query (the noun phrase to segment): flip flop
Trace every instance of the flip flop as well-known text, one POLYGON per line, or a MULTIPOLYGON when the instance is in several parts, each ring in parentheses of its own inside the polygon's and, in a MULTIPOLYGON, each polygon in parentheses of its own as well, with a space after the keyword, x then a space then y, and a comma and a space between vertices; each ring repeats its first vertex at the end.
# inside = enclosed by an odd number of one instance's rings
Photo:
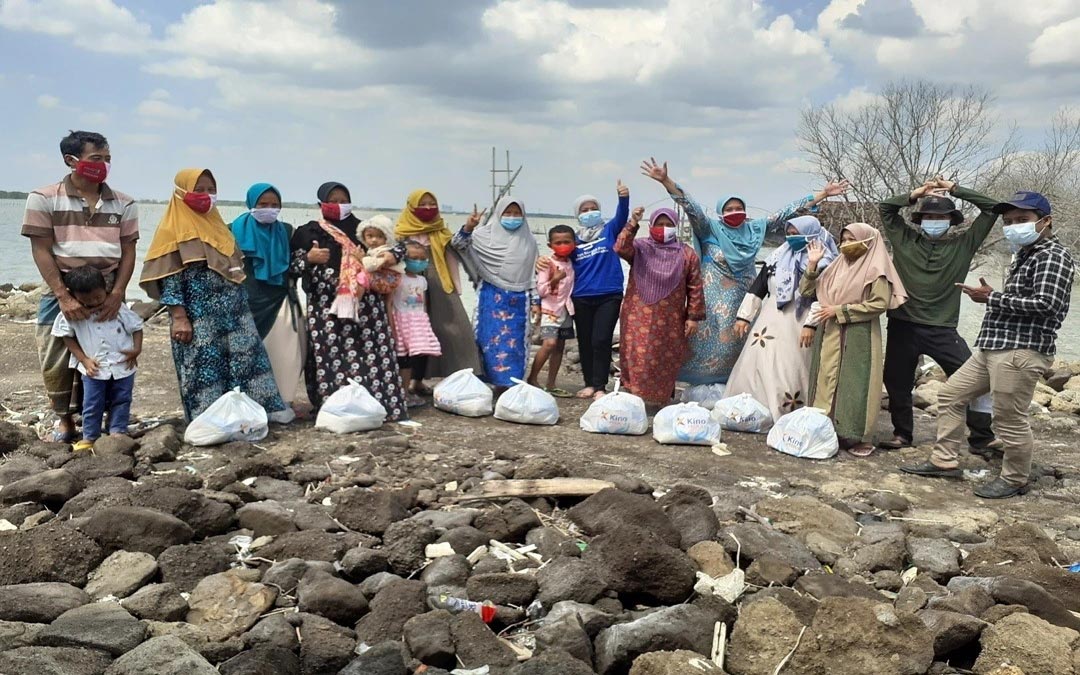
POLYGON ((564 389, 557 387, 551 388, 545 388, 545 391, 555 397, 560 398, 570 398, 574 395, 564 389))
POLYGON ((855 457, 862 458, 870 457, 874 452, 874 448, 872 445, 859 443, 847 449, 848 453, 855 457))
POLYGON ((52 430, 47 435, 46 440, 53 442, 70 444, 75 442, 79 439, 79 435, 74 429, 66 432, 62 432, 59 427, 59 423, 57 423, 52 430))

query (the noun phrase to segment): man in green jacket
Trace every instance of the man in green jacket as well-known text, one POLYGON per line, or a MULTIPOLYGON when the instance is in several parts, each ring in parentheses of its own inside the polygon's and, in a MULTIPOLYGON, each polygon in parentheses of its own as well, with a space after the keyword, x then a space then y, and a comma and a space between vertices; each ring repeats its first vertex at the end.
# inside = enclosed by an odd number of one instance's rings
MULTIPOLYGON (((912 445, 914 432, 912 392, 915 382, 919 356, 929 356, 950 376, 964 364, 971 355, 970 349, 957 330, 961 293, 956 284, 965 282, 974 256, 988 235, 997 218, 993 210, 997 201, 938 177, 909 193, 891 197, 879 205, 884 232, 891 242, 894 263, 909 295, 908 302, 888 312, 888 332, 884 370, 884 383, 888 392, 894 437, 878 444, 881 448, 896 449, 912 445), (941 193, 946 193, 975 205, 981 212, 968 229, 958 236, 946 236, 949 230, 965 220, 953 201, 941 193), (909 227, 901 215, 901 209, 917 203, 910 220, 920 229, 909 227)), ((968 409, 969 444, 978 451, 1001 447, 992 434, 990 414, 968 409)))

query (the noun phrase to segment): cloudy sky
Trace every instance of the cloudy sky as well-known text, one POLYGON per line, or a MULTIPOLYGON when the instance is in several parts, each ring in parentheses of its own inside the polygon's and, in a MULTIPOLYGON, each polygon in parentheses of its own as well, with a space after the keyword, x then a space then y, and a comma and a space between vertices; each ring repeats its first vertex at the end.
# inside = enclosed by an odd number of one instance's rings
POLYGON ((140 198, 165 198, 177 168, 202 165, 214 169, 223 198, 239 198, 252 181, 274 181, 288 200, 311 201, 318 183, 332 178, 348 183, 358 204, 397 206, 410 189, 424 185, 458 208, 489 198, 490 147, 511 148, 513 162, 526 164, 516 193, 534 210, 565 212, 578 193, 612 194, 618 177, 630 184, 637 204, 660 199, 661 189, 636 171, 643 156, 669 159, 672 174, 707 202, 726 192, 740 192, 759 207, 773 207, 817 185, 796 150, 794 131, 799 109, 810 103, 864 101, 885 81, 907 77, 987 86, 996 94, 1003 127, 1012 120, 1032 145, 1059 106, 1080 101, 1080 0, 616 0, 237 0, 141 2, 130 0, 0 0, 0 115, 7 152, 0 166, 0 189, 29 189, 63 175, 57 141, 70 128, 96 129, 109 137, 114 157, 111 184, 140 198))

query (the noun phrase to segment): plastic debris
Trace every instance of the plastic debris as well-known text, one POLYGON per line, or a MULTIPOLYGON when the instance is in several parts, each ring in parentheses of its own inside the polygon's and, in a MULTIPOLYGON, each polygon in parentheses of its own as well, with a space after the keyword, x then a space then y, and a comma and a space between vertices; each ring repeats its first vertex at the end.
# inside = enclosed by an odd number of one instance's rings
POLYGON ((443 609, 452 613, 473 612, 479 614, 484 623, 491 623, 495 616, 497 610, 495 605, 489 601, 479 602, 459 598, 445 594, 429 597, 429 604, 432 609, 443 609))

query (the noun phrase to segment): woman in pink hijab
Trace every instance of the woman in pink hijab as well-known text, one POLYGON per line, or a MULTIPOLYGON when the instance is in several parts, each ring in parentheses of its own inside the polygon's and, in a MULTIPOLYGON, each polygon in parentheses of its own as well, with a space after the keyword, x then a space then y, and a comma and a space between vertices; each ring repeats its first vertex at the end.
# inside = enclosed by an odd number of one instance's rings
POLYGON ((812 406, 826 412, 833 421, 842 448, 857 457, 869 456, 873 451, 872 438, 880 408, 883 377, 883 362, 880 315, 907 302, 907 293, 877 230, 865 223, 853 223, 843 229, 839 251, 841 255, 824 270, 819 269, 826 250, 819 240, 808 246, 808 267, 800 282, 800 293, 805 297, 817 296, 816 318, 818 322, 810 373, 812 406))
POLYGON ((689 340, 706 314, 699 259, 694 250, 676 239, 677 214, 670 208, 655 210, 649 221, 649 237, 635 238, 644 209, 637 207, 616 241, 615 251, 630 264, 630 276, 620 313, 620 369, 623 386, 653 408, 663 406, 671 401, 678 372, 689 351, 689 340))

